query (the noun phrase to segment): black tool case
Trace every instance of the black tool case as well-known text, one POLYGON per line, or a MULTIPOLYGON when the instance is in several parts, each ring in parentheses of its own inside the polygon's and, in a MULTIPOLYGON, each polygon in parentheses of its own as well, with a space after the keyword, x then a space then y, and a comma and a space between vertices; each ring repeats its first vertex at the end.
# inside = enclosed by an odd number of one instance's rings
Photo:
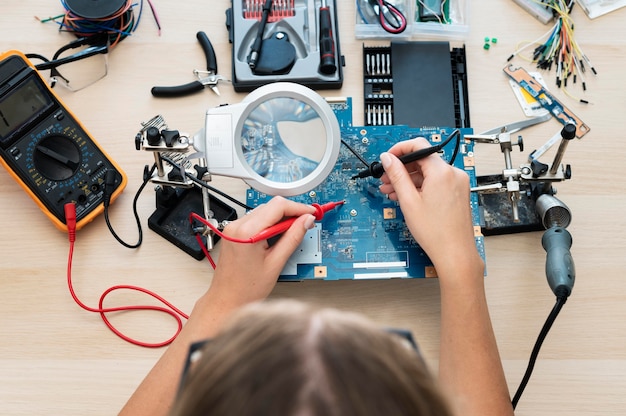
POLYGON ((232 82, 236 92, 247 92, 263 85, 278 81, 298 83, 313 89, 338 89, 342 87, 344 58, 341 54, 335 0, 328 0, 327 4, 330 9, 336 66, 334 73, 325 74, 320 71, 319 12, 322 0, 273 0, 271 13, 263 33, 263 44, 260 55, 276 60, 263 67, 261 72, 251 69, 248 62, 251 49, 258 34, 263 6, 266 0, 232 0, 231 8, 226 11, 226 25, 229 32, 229 39, 232 45, 232 82), (288 65, 290 57, 293 57, 291 66, 288 65), (273 72, 275 61, 277 70, 273 72))

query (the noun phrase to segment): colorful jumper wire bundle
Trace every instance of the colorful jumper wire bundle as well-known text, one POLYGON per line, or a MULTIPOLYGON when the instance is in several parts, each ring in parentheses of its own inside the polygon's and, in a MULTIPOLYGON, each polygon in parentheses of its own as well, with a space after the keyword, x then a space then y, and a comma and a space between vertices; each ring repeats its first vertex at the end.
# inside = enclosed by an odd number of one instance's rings
POLYGON ((555 67, 556 75, 556 85, 565 92, 565 94, 583 103, 588 101, 573 96, 567 89, 569 79, 573 83, 580 81, 583 91, 586 91, 585 73, 588 66, 595 76, 597 71, 576 40, 574 35, 575 30, 574 22, 570 15, 574 1, 554 0, 543 4, 553 9, 557 21, 549 31, 536 40, 517 49, 507 60, 510 61, 521 52, 532 46, 536 46, 531 57, 526 59, 536 63, 538 69, 549 70, 555 67))

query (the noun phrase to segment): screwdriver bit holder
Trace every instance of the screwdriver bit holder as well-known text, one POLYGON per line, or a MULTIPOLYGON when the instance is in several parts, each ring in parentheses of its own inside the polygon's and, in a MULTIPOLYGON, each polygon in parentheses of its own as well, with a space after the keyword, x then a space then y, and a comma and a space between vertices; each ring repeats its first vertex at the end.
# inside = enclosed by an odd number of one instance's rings
POLYGON ((232 84, 236 92, 248 92, 260 86, 279 81, 297 83, 313 89, 338 89, 342 87, 344 58, 341 54, 336 9, 336 0, 273 0, 267 13, 264 12, 269 2, 265 0, 233 0, 231 8, 226 11, 226 25, 229 32, 229 40, 232 45, 232 84), (257 38, 262 27, 263 33, 259 51, 254 53, 255 59, 251 66, 250 62, 251 53, 259 44, 257 38), (328 54, 323 51, 330 48, 334 54, 335 66, 329 64, 328 54), (269 53, 263 54, 264 47, 269 53), (265 13, 268 17, 263 21, 265 13))
POLYGON ((467 72, 465 52, 465 48, 451 47, 448 42, 426 41, 396 41, 387 46, 363 46, 364 117, 365 125, 380 126, 403 124, 417 128, 436 125, 463 128, 470 126, 467 72))

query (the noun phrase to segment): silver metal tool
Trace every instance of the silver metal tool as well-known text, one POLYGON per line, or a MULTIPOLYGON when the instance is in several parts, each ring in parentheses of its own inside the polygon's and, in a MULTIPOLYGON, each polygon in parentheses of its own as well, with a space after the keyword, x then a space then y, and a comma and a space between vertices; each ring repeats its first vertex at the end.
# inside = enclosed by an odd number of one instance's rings
POLYGON ((560 146, 554 160, 550 166, 539 161, 537 157, 531 157, 529 163, 523 163, 515 168, 512 161, 512 152, 513 146, 518 146, 521 152, 524 148, 522 136, 518 136, 517 141, 512 141, 510 128, 516 131, 543 121, 544 117, 537 118, 502 126, 498 133, 492 134, 492 130, 487 130, 488 134, 464 135, 465 139, 479 143, 498 144, 504 156, 504 162, 505 166, 500 175, 488 176, 493 180, 487 184, 478 180, 478 185, 471 190, 480 194, 497 193, 507 193, 507 199, 511 207, 511 218, 514 223, 520 223, 520 203, 536 199, 539 195, 547 193, 551 195, 556 193, 552 183, 566 180, 571 178, 571 167, 561 163, 569 141, 575 137, 575 126, 569 124, 563 127, 560 133, 562 138, 560 146))

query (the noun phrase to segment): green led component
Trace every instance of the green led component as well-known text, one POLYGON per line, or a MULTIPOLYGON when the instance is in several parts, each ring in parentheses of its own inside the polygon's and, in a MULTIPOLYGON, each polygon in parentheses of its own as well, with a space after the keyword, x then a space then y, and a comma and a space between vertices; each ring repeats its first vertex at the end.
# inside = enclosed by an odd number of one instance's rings
POLYGON ((496 44, 498 42, 497 38, 491 38, 491 43, 496 44))
POLYGON ((488 42, 492 39, 490 37, 486 36, 484 39, 485 42, 488 42))
POLYGON ((490 49, 490 45, 489 43, 485 43, 483 47, 485 50, 489 50, 490 49))

